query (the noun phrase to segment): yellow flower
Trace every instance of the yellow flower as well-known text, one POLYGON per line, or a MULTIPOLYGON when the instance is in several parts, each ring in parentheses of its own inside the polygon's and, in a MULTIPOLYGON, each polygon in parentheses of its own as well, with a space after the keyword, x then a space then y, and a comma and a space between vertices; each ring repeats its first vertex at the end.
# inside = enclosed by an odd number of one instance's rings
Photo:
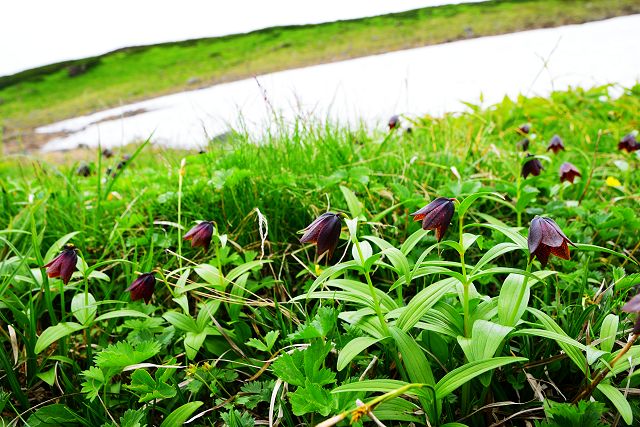
POLYGON ((620 181, 617 178, 610 176, 606 179, 606 185, 612 187, 621 187, 622 185, 620 181))
POLYGON ((323 272, 323 270, 320 265, 316 264, 315 265, 315 271, 316 275, 320 276, 319 275, 323 272))

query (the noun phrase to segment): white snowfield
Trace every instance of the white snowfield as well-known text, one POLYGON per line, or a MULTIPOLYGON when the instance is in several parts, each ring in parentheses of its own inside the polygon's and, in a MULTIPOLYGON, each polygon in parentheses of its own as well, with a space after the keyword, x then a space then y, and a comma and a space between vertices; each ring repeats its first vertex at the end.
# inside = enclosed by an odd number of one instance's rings
POLYGON ((153 143, 182 148, 196 148, 206 145, 209 139, 232 128, 245 130, 257 138, 273 123, 274 111, 287 122, 298 120, 330 120, 344 125, 378 127, 384 126, 392 114, 404 114, 414 116, 465 110, 464 101, 485 105, 496 103, 505 96, 544 95, 573 86, 588 87, 615 82, 628 88, 640 79, 640 57, 638 47, 640 36, 640 14, 598 22, 474 39, 263 75, 256 78, 160 97, 41 127, 38 132, 71 132, 67 136, 52 140, 43 147, 44 151, 71 149, 80 145, 111 147, 152 137, 153 143), (142 109, 146 112, 128 117, 121 117, 128 112, 142 109))

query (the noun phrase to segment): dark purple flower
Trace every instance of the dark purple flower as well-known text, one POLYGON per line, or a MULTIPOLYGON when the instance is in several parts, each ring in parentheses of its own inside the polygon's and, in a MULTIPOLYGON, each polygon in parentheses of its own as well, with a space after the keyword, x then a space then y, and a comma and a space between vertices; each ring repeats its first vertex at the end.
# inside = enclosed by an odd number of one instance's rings
POLYGON ((518 129, 519 133, 523 134, 527 134, 530 132, 531 128, 531 124, 529 123, 524 123, 526 124, 522 124, 518 129))
POLYGON ((155 273, 151 272, 142 274, 137 278, 133 282, 125 291, 131 292, 131 300, 134 301, 141 299, 144 299, 145 303, 149 304, 154 291, 156 281, 155 277, 155 273))
POLYGON ((116 166, 117 169, 121 169, 125 167, 131 158, 131 156, 126 154, 122 156, 122 161, 119 162, 116 166))
POLYGON ((518 148, 519 148, 523 151, 527 151, 529 147, 530 143, 530 141, 528 138, 524 138, 524 139, 517 143, 518 148))
POLYGON ((102 151, 102 155, 106 158, 110 158, 114 155, 113 154, 112 150, 106 148, 102 151))
MULTIPOLYGON (((541 163, 539 159, 535 158, 527 161, 523 164, 521 174, 526 179, 529 174, 536 176, 538 176, 543 168, 541 163)), ((527 154, 526 158, 535 157, 531 154, 527 154)))
POLYGON ((55 278, 59 277, 65 285, 69 282, 76 268, 77 258, 77 250, 73 244, 67 244, 58 256, 44 266, 46 269, 47 276, 50 278, 55 278))
POLYGON ((447 230, 455 210, 455 207, 453 202, 455 199, 441 197, 434 200, 424 207, 417 211, 410 214, 417 221, 422 221, 422 228, 425 230, 435 230, 437 240, 441 241, 447 230))
POLYGON ((388 125, 390 130, 392 130, 400 126, 400 119, 398 115, 393 115, 389 120, 388 125))
POLYGON ((551 150, 556 154, 561 150, 565 150, 565 148, 563 144, 562 139, 556 134, 551 139, 547 148, 547 151, 551 150))
POLYGON ((323 214, 316 219, 308 226, 304 229, 304 233, 300 240, 301 243, 315 243, 317 246, 318 255, 321 255, 328 251, 328 259, 332 259, 331 258, 339 240, 341 229, 341 215, 336 213, 328 212, 323 214))
POLYGON ((185 240, 191 240, 191 247, 204 247, 206 252, 208 250, 214 230, 214 226, 212 222, 202 221, 186 233, 183 238, 185 240))
POLYGON ((91 170, 89 166, 85 163, 82 163, 76 170, 76 174, 79 176, 87 177, 91 175, 91 170))
POLYGON ((561 182, 568 181, 573 184, 575 177, 581 176, 581 174, 577 168, 572 164, 568 162, 564 162, 560 167, 559 172, 561 182))
POLYGON ((640 313, 640 294, 637 294, 632 298, 622 307, 622 311, 629 313, 640 313))
MULTIPOLYGON (((640 313, 640 293, 632 298, 622 307, 622 311, 629 313, 640 313)), ((640 335, 640 316, 638 316, 634 325, 632 333, 636 335, 640 335)))
POLYGON ((553 255, 566 260, 570 259, 570 254, 568 244, 575 246, 562 231, 554 221, 548 218, 536 216, 531 223, 528 236, 528 246, 531 258, 536 257, 541 263, 543 268, 546 266, 549 256, 553 255))
POLYGON ((629 153, 640 150, 640 143, 637 141, 635 133, 631 133, 626 135, 619 141, 618 145, 618 149, 626 151, 629 153))

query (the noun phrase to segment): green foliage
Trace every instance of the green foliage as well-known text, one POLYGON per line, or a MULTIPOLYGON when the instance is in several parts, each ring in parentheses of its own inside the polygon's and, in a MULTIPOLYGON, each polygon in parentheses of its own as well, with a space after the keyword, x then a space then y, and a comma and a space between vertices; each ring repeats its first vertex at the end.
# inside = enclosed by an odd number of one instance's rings
POLYGON ((248 346, 255 348, 263 352, 271 352, 272 349, 275 343, 278 338, 280 331, 269 331, 265 336, 263 341, 259 340, 255 338, 251 338, 247 343, 247 347, 248 346))
POLYGON ((299 327, 297 331, 289 335, 290 340, 312 340, 316 338, 326 338, 331 331, 335 328, 338 313, 335 309, 328 307, 321 307, 315 317, 309 320, 299 327))
POLYGON ((604 404, 597 402, 580 401, 577 405, 566 403, 560 403, 545 401, 544 409, 548 420, 541 422, 536 422, 536 426, 543 427, 604 427, 607 425, 600 421, 606 409, 604 404))
POLYGON ((187 403, 177 408, 170 413, 163 421, 160 425, 160 427, 170 427, 184 425, 185 423, 199 407, 203 405, 204 402, 198 401, 187 403))
POLYGON ((272 367, 275 374, 284 381, 298 387, 290 396, 293 414, 302 415, 312 412, 318 412, 326 417, 334 408, 334 401, 329 391, 322 386, 334 383, 336 374, 329 369, 323 367, 325 363, 325 359, 331 349, 331 343, 323 344, 321 340, 317 340, 304 350, 295 350, 291 354, 285 353, 274 362, 272 367))
POLYGON ((269 402, 274 386, 274 381, 267 381, 265 382, 255 381, 246 384, 241 387, 242 396, 238 397, 237 403, 246 407, 247 409, 252 410, 256 408, 260 404, 269 402))
POLYGON ((52 405, 48 405, 38 409, 28 418, 27 425, 37 427, 56 427, 61 425, 76 426, 81 425, 79 421, 82 421, 78 417, 73 414, 72 410, 65 405, 61 404, 54 404, 52 405))
POLYGON ((145 414, 143 411, 130 409, 130 410, 125 411, 122 417, 120 417, 118 424, 112 423, 106 423, 101 427, 145 427, 148 425, 144 422, 145 420, 145 414))
POLYGON ((240 411, 236 410, 232 410, 222 414, 221 417, 225 424, 225 427, 255 427, 255 420, 249 413, 245 412, 241 413, 240 411))
POLYGON ((125 341, 120 342, 110 345, 98 353, 95 358, 95 363, 98 368, 108 372, 119 373, 123 368, 140 363, 154 356, 160 351, 160 347, 159 343, 152 341, 142 342, 134 346, 125 341))
MULTIPOLYGON (((619 309, 638 290, 637 242, 640 241, 640 220, 634 215, 640 181, 634 171, 640 156, 616 151, 617 140, 635 126, 640 105, 638 86, 616 99, 608 98, 608 87, 554 93, 550 99, 507 99, 486 111, 415 120, 412 134, 367 132, 299 124, 294 135, 273 135, 267 144, 254 144, 241 139, 211 145, 207 154, 192 155, 139 145, 139 155, 107 185, 97 177, 75 177, 73 169, 20 158, 0 158, 0 372, 2 413, 38 425, 258 425, 269 418, 281 426, 318 425, 325 417, 344 416, 346 421, 366 409, 356 405, 359 399, 386 425, 483 425, 493 402, 526 402, 531 411, 510 419, 515 425, 541 413, 541 400, 570 400, 602 371, 606 375, 591 396, 604 407, 560 409, 547 422, 570 423, 561 417, 596 418, 611 425, 617 416, 628 425, 637 424, 638 402, 623 392, 640 387, 640 376, 628 374, 640 363, 640 345, 634 344, 615 364, 635 317, 619 309), (548 170, 569 159, 583 171, 583 179, 560 185, 555 173, 519 179, 520 152, 515 147, 521 122, 531 121, 541 138, 562 133, 567 151, 548 158, 548 170), (528 223, 536 214, 550 216, 574 243, 568 260, 552 257, 544 270, 536 258, 531 261, 527 242, 528 223), (315 250, 299 246, 297 233, 328 208, 360 215, 345 221, 333 260, 315 258, 315 250), (439 242, 408 215, 438 196, 454 198, 457 207, 444 238, 439 242), (81 269, 65 287, 41 267, 68 241, 81 250, 81 269), (215 230, 209 251, 191 247, 181 239, 187 229, 201 219, 215 222, 215 230), (133 301, 125 290, 140 273, 155 270, 158 278, 151 302, 133 301), (608 176, 625 182, 614 188, 607 184, 608 176), (186 165, 181 172, 180 159, 186 155, 186 165)), ((523 409, 522 405, 501 406, 497 414, 507 419, 523 409)), ((97 158, 103 169, 112 161, 97 158)))
POLYGON ((156 399, 166 399, 174 397, 176 393, 175 387, 171 384, 167 383, 176 371, 168 369, 158 369, 155 374, 155 379, 146 371, 138 368, 131 376, 131 382, 128 388, 140 395, 139 402, 145 402, 156 399))

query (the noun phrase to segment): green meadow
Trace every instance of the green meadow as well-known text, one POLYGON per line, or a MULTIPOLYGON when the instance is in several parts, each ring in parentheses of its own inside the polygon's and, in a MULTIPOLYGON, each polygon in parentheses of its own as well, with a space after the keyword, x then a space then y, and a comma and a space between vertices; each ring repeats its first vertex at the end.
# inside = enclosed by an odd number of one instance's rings
MULTIPOLYGON (((139 426, 375 425, 482 426, 493 425, 579 426, 636 425, 640 422, 637 321, 640 302, 632 300, 640 285, 639 152, 619 141, 639 127, 640 87, 635 85, 613 100, 607 87, 554 93, 549 97, 508 99, 487 109, 473 107, 466 113, 401 120, 401 127, 384 133, 303 122, 263 137, 258 144, 239 133, 226 142, 213 142, 203 153, 167 150, 144 143, 117 149, 111 158, 92 150, 88 164, 56 164, 28 155, 4 156, 0 161, 0 410, 4 425, 139 426), (312 229, 310 241, 299 243, 304 229, 326 211, 340 214, 312 229), (561 182, 560 166, 569 161, 581 175, 561 182), (411 214, 426 206, 435 214, 419 222, 411 214), (556 153, 546 148, 556 134, 565 148, 556 153), (321 243, 336 244, 332 256, 317 254, 321 243), (183 239, 192 227, 205 227, 199 238, 183 239)), ((154 55, 166 59, 172 47, 167 46, 111 55, 83 78, 89 84, 119 55, 123 61, 154 55)), ((72 95, 61 97, 54 110, 69 112, 78 107, 72 95)), ((64 70, 37 82, 63 88, 64 70)), ((152 79, 135 97, 168 89, 152 79)), ((109 86, 110 102, 128 92, 125 83, 109 86)), ((217 41, 201 41, 192 49, 211 50, 217 41)), ((495 3, 495 13, 507 13, 513 3, 495 3)), ((189 73, 211 76, 213 71, 192 67, 189 73)), ((123 83, 145 68, 133 66, 123 83)), ((427 20, 431 11, 405 15, 427 20)), ((372 19, 383 27, 388 17, 372 19)), ((264 31, 243 37, 267 37, 264 31)), ((176 73, 174 83, 187 77, 176 73)))

